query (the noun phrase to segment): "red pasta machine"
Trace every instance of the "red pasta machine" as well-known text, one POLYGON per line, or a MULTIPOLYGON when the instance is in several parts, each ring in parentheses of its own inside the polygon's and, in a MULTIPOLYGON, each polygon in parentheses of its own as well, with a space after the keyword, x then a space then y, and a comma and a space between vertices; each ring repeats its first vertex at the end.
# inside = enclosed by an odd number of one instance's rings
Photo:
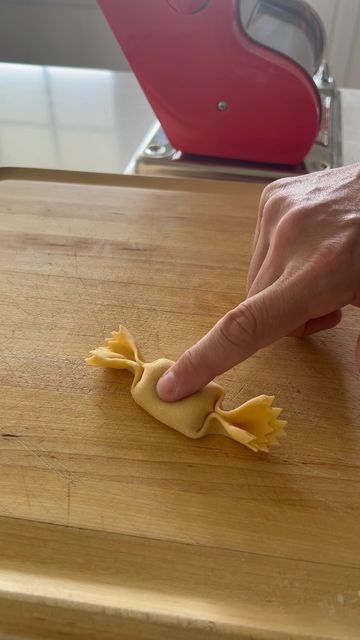
POLYGON ((340 96, 325 60, 325 32, 318 14, 304 0, 97 0, 130 66, 138 80, 159 121, 131 163, 136 172, 177 173, 215 177, 247 174, 272 177, 302 173, 341 165, 341 149, 340 96))

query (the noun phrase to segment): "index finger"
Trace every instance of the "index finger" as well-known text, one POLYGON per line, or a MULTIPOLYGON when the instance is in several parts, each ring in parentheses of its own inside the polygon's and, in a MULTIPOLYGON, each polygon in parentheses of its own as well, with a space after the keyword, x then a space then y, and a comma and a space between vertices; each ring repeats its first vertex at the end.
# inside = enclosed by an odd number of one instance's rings
POLYGON ((178 400, 199 390, 215 377, 246 359, 260 349, 266 347, 280 338, 289 334, 309 319, 310 287, 305 287, 301 278, 291 281, 281 278, 267 288, 248 299, 225 315, 200 341, 184 353, 159 381, 157 387, 158 394, 163 400, 170 401, 178 400))

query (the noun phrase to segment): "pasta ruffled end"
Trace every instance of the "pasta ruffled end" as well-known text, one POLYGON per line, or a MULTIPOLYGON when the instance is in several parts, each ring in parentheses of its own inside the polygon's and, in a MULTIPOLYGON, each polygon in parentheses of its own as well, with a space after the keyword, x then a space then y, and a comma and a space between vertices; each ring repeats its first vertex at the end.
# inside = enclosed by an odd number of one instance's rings
POLYGON ((271 406, 275 397, 271 396, 262 395, 248 401, 239 407, 230 411, 226 411, 220 408, 216 408, 216 417, 225 435, 255 451, 269 451, 269 445, 279 445, 278 438, 285 434, 286 421, 279 419, 282 409, 271 406))
POLYGON ((125 369, 132 371, 135 374, 134 385, 141 376, 142 370, 142 364, 138 350, 134 341, 131 335, 125 327, 121 326, 117 332, 112 332, 111 337, 105 340, 105 347, 100 347, 90 352, 90 356, 84 361, 90 365, 108 368, 125 369))

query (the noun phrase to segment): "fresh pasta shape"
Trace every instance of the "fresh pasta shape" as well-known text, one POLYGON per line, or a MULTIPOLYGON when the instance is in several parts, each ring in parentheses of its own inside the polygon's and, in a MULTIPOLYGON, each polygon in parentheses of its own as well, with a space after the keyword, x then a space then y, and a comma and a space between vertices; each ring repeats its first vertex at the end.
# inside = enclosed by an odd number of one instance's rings
POLYGON ((133 338, 125 327, 120 326, 119 331, 112 333, 112 337, 106 340, 105 346, 93 350, 86 362, 90 365, 110 368, 130 370, 134 375, 131 394, 136 403, 159 421, 192 439, 197 439, 210 434, 219 434, 224 435, 255 451, 268 451, 268 445, 278 444, 278 437, 284 433, 285 421, 278 418, 282 409, 272 407, 273 397, 262 395, 246 402, 237 408, 227 411, 222 408, 224 390, 213 381, 198 392, 182 400, 175 402, 164 402, 157 395, 156 386, 160 377, 174 363, 170 360, 162 358, 149 363, 143 362, 133 338))

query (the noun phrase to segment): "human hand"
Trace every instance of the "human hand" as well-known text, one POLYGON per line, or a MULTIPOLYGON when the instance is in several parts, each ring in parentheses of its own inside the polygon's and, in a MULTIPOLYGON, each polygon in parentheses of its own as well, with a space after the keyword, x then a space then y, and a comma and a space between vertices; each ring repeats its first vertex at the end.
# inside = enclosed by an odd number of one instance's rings
MULTIPOLYGON (((265 187, 260 201, 259 213, 247 283, 247 299, 228 313, 196 344, 186 351, 158 382, 157 391, 162 400, 174 401, 197 391, 216 376, 244 360, 260 349, 287 335, 302 337, 334 326, 341 321, 341 308, 349 304, 360 307, 360 164, 277 181, 265 187)), ((355 351, 357 363, 360 368, 360 337, 355 351)))

